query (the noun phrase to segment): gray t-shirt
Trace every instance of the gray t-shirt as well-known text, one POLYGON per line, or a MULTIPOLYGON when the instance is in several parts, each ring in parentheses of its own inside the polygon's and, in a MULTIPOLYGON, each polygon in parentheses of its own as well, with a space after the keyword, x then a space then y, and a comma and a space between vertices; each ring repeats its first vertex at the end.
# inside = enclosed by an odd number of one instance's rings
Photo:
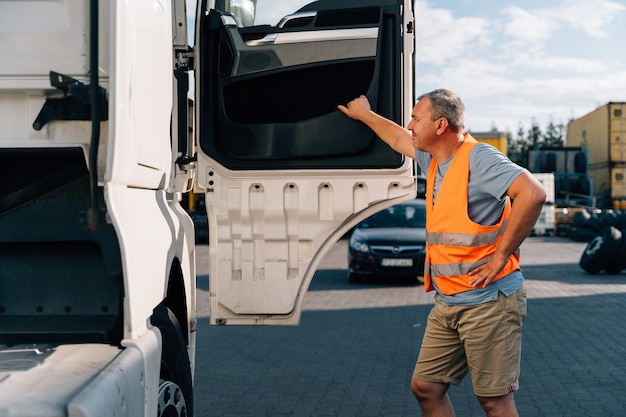
MULTIPOLYGON (((512 183, 525 169, 515 164, 493 146, 483 143, 479 143, 470 151, 470 170, 468 190, 469 216, 474 222, 484 225, 492 225, 498 222, 504 207, 505 202, 504 198, 508 189, 512 183)), ((435 199, 444 176, 453 158, 439 163, 435 188, 435 199)), ((422 171, 426 174, 432 159, 432 155, 416 150, 416 159, 422 171)))
MULTIPOLYGON (((470 169, 468 189, 468 213, 471 220, 482 225, 492 225, 498 222, 504 209, 506 192, 515 179, 527 170, 515 164, 493 146, 483 143, 479 143, 470 151, 470 169)), ((523 277, 520 271, 515 271, 507 276, 485 287, 449 296, 443 295, 437 289, 437 297, 448 304, 455 305, 473 305, 495 300, 500 290, 507 296, 515 292, 523 283, 523 277)), ((441 183, 453 158, 438 164, 434 195, 435 200, 441 183)), ((429 153, 415 151, 416 160, 423 173, 427 173, 432 157, 429 153)))

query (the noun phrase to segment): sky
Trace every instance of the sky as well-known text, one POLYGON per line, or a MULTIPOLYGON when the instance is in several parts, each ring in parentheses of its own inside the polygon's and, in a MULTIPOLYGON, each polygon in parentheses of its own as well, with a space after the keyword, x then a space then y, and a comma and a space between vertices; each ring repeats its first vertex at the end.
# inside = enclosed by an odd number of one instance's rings
POLYGON ((573 118, 578 118, 611 101, 626 101, 626 1, 607 0, 515 1, 433 0, 429 1, 417 1, 415 13, 416 27, 416 89, 419 93, 442 87, 447 88, 459 94, 466 106, 466 127, 473 131, 491 130, 495 126, 498 130, 516 133, 521 123, 526 130, 534 121, 544 131, 549 122, 566 124, 573 118))
MULTIPOLYGON (((447 88, 458 94, 466 105, 466 129, 475 132, 495 129, 516 135, 520 126, 526 130, 534 123, 544 131, 548 123, 563 124, 580 117, 611 101, 626 101, 626 0, 523 0, 416 0, 414 6, 416 35, 415 83, 417 95, 438 88, 447 88)), ((275 24, 281 16, 289 14, 310 1, 306 0, 258 0, 256 20, 260 23, 275 24)), ((195 9, 195 1, 188 0, 188 11, 195 9)))

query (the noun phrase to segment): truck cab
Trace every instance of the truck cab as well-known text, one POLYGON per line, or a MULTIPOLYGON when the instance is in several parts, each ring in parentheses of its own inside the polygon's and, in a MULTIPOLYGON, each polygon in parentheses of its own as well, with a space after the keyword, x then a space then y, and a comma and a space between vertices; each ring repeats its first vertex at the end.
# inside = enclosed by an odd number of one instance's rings
POLYGON ((392 150, 363 125, 346 117, 336 107, 364 93, 377 112, 405 126, 413 103, 413 16, 409 0, 321 0, 287 9, 298 2, 199 0, 194 14, 183 1, 106 2, 72 0, 34 2, 0 1, 0 50, 6 58, 0 62, 0 391, 0 413, 15 416, 193 415, 193 379, 195 350, 196 263, 193 221, 180 203, 188 191, 202 195, 207 213, 209 254, 210 323, 217 325, 297 325, 303 300, 318 263, 334 243, 357 222, 383 208, 416 196, 414 164, 392 150), (274 22, 257 23, 271 9, 285 11, 274 22))

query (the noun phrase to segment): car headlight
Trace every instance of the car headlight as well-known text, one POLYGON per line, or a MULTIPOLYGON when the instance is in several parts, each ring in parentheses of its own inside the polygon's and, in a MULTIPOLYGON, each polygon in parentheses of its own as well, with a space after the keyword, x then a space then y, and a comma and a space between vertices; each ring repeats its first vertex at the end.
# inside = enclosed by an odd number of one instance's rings
POLYGON ((369 248, 368 244, 362 241, 357 239, 354 239, 350 241, 350 247, 356 251, 367 253, 368 251, 369 253, 369 248))

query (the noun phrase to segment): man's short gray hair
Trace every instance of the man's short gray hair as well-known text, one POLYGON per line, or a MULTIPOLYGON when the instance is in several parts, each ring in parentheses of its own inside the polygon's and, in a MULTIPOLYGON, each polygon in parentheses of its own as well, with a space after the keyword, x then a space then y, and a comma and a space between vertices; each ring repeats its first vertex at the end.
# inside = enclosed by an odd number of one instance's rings
POLYGON ((442 117, 447 119, 450 128, 454 133, 462 132, 464 128, 465 106, 459 97, 454 93, 446 89, 437 89, 427 93, 423 94, 418 97, 417 101, 427 97, 430 99, 430 104, 429 109, 432 115, 432 121, 436 120, 442 117))

